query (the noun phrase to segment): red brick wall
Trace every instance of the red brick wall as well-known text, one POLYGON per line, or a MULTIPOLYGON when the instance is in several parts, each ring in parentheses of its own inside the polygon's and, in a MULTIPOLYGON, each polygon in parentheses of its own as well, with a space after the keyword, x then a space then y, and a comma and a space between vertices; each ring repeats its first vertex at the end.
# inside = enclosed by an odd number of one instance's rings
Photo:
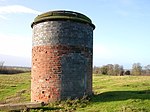
POLYGON ((33 82, 31 89, 32 87, 32 94, 31 99, 35 101, 42 101, 49 102, 49 100, 56 101, 54 100, 60 99, 60 85, 61 81, 60 78, 59 73, 61 73, 61 69, 60 58, 61 58, 57 52, 56 53, 56 48, 52 48, 48 46, 36 46, 38 47, 33 47, 32 52, 33 57, 32 58, 32 84, 33 82))
MULTIPOLYGON (((66 54, 79 52, 83 54, 87 58, 91 59, 91 55, 89 55, 88 50, 89 49, 82 47, 78 47, 57 45, 55 46, 39 46, 33 47, 32 52, 32 85, 31 83, 32 92, 31 97, 32 101, 51 102, 59 100, 61 100, 61 83, 62 69, 62 65, 61 63, 63 55, 67 55, 66 54)), ((85 92, 90 93, 91 93, 91 80, 88 80, 88 84, 89 83, 87 88, 90 88, 85 92)), ((89 75, 88 78, 92 79, 91 76, 92 75, 89 75)), ((93 72, 91 71, 90 71, 89 72, 93 72)), ((92 73, 88 73, 90 74, 92 73)))

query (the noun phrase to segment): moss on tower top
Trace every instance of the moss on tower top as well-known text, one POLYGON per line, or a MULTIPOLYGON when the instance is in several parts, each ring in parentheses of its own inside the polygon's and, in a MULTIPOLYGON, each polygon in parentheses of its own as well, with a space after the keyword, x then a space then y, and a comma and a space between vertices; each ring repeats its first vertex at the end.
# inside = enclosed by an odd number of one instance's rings
POLYGON ((93 24, 92 23, 91 19, 90 19, 86 16, 80 13, 75 12, 71 11, 67 11, 62 10, 58 11, 50 11, 37 16, 34 20, 34 21, 31 25, 32 28, 35 24, 45 21, 52 20, 71 20, 80 22, 89 24, 90 25, 94 28, 92 29, 95 29, 95 25, 93 24))

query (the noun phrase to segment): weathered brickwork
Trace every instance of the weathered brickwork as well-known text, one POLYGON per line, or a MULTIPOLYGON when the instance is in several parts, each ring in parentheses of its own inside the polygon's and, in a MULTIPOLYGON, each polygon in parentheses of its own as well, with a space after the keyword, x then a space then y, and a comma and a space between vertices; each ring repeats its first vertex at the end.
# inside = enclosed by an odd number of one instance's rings
POLYGON ((47 21, 43 21, 33 25, 33 29, 32 60, 32 69, 31 92, 31 99, 34 103, 34 101, 39 102, 46 102, 46 103, 65 99, 70 98, 74 98, 81 97, 84 95, 91 95, 92 93, 92 70, 93 48, 93 28, 91 25, 75 21, 69 20, 52 20, 47 21))

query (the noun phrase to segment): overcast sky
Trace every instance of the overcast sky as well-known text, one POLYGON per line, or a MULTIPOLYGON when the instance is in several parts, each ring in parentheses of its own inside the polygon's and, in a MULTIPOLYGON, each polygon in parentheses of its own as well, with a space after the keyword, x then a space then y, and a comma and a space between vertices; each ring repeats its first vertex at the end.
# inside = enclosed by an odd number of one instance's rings
POLYGON ((112 65, 116 63, 122 65, 128 69, 133 63, 139 62, 143 65, 150 64, 150 49, 149 51, 150 43, 150 0, 93 0, 95 1, 89 0, 62 0, 64 1, 56 0, 0 0, 0 60, 4 61, 8 64, 15 65, 27 66, 31 66, 31 60, 32 38, 32 30, 30 26, 34 19, 38 14, 52 10, 67 10, 76 11, 84 14, 91 18, 96 27, 94 31, 94 65, 99 66, 112 63, 112 65))

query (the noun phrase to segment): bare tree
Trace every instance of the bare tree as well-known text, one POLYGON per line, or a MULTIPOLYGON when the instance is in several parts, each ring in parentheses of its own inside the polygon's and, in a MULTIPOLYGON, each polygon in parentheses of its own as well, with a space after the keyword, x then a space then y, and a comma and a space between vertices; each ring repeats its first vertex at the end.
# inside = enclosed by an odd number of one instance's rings
POLYGON ((2 70, 4 65, 4 61, 0 61, 0 70, 2 70))
POLYGON ((145 68, 144 73, 144 75, 150 75, 150 65, 147 65, 143 68, 145 68))
POLYGON ((100 74, 100 67, 98 67, 94 66, 93 69, 93 74, 100 74))
POLYGON ((107 74, 110 75, 114 75, 114 66, 115 65, 111 64, 106 65, 108 66, 108 70, 107 74))
POLYGON ((119 67, 119 75, 122 76, 124 75, 124 69, 122 65, 119 67))
POLYGON ((114 75, 119 76, 117 75, 122 75, 123 70, 123 66, 118 65, 120 64, 115 64, 114 67, 114 75))
POLYGON ((132 74, 133 75, 141 75, 142 73, 142 67, 140 63, 134 63, 132 66, 132 72, 131 70, 132 74))

